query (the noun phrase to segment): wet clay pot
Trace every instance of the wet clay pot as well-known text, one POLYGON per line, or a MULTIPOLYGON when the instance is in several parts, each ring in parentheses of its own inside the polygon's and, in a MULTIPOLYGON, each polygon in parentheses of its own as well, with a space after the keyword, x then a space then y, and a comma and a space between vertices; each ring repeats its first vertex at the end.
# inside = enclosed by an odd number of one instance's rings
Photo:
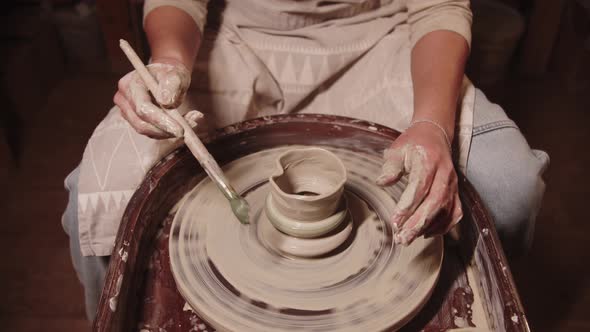
POLYGON ((302 222, 313 222, 327 218, 334 214, 339 206, 346 180, 346 170, 339 158, 329 151, 320 148, 291 149, 277 158, 277 169, 275 174, 270 177, 271 193, 274 204, 278 212, 286 217, 298 220, 302 222))
POLYGON ((277 157, 276 171, 269 179, 271 190, 266 200, 265 211, 267 218, 275 228, 283 234, 276 234, 269 239, 282 251, 297 256, 311 257, 324 254, 334 249, 344 242, 351 231, 350 217, 344 194, 344 185, 346 181, 346 170, 340 159, 329 151, 319 148, 291 149, 277 157))

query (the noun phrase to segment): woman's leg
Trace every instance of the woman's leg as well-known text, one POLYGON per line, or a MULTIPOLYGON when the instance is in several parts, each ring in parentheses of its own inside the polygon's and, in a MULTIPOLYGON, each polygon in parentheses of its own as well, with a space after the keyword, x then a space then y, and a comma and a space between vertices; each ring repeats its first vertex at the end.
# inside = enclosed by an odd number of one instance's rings
POLYGON ((535 220, 540 207, 545 188, 542 175, 549 163, 549 157, 545 152, 538 150, 532 150, 514 122, 510 120, 500 106, 490 102, 481 91, 477 89, 475 99, 473 136, 467 165, 466 176, 477 190, 494 219, 501 240, 508 256, 516 256, 524 254, 530 247, 533 239, 535 220))
POLYGON ((109 260, 109 256, 90 256, 86 257, 82 255, 80 247, 78 232, 78 189, 77 191, 79 172, 80 168, 78 167, 67 176, 65 183, 65 187, 69 192, 69 201, 66 209, 62 217, 62 224, 69 237, 70 252, 72 261, 78 277, 84 288, 86 315, 91 322, 95 317, 98 303, 100 297, 109 260))

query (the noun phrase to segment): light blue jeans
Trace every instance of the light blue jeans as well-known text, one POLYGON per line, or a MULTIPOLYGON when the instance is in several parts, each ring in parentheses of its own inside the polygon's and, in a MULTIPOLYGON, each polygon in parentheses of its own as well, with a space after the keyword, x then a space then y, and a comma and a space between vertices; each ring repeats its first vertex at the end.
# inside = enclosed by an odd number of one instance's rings
MULTIPOLYGON (((473 137, 467 167, 467 177, 477 190, 493 217, 505 251, 510 256, 521 255, 529 249, 532 242, 535 222, 545 189, 545 184, 541 176, 549 164, 549 157, 545 152, 531 149, 516 125, 499 106, 488 101, 483 93, 477 89, 475 100, 473 137)), ((63 226, 70 239, 72 261, 79 278, 85 289, 86 311, 90 321, 94 318, 103 284, 109 257, 82 257, 78 237, 77 200, 78 167, 66 178, 66 188, 69 192, 69 202, 63 217, 63 226)))

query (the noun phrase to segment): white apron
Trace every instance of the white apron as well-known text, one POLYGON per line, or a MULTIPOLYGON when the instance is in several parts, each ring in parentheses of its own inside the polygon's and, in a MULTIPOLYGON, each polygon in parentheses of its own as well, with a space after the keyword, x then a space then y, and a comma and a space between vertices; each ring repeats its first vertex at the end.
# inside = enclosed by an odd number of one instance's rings
MULTIPOLYGON (((413 95, 410 68, 411 43, 407 15, 396 1, 377 5, 375 1, 355 4, 314 7, 293 1, 275 1, 271 7, 258 0, 232 0, 222 9, 210 8, 208 22, 193 75, 192 84, 181 110, 197 109, 205 114, 205 124, 200 124, 197 131, 201 133, 251 118, 274 114, 297 113, 324 113, 358 118, 387 126, 402 131, 408 127, 413 114, 413 95)), ((82 159, 78 187, 78 208, 80 243, 83 255, 110 255, 122 215, 130 198, 152 165, 181 144, 177 139, 153 140, 138 134, 121 116, 118 108, 114 106, 95 130, 87 145, 82 159)), ((474 97, 474 86, 465 78, 458 112, 454 148, 459 168, 465 169, 472 132, 474 97)))

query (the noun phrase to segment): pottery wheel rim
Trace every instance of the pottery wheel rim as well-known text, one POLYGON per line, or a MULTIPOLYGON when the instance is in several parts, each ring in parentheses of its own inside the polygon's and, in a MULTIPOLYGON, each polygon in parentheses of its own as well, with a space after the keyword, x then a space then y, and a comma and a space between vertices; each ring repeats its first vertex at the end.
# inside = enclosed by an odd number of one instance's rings
MULTIPOLYGON (((355 234, 371 234, 377 240, 364 243, 354 238, 346 248, 332 257, 320 260, 285 260, 276 258, 271 251, 256 244, 256 227, 240 225, 234 218, 230 220, 231 210, 217 209, 214 214, 206 209, 194 210, 193 205, 207 206, 196 200, 209 199, 214 195, 213 184, 207 179, 203 180, 183 199, 173 221, 169 244, 171 269, 179 291, 188 303, 202 318, 218 330, 253 331, 267 330, 288 331, 299 329, 325 331, 373 331, 401 327, 418 312, 429 298, 438 279, 442 263, 443 247, 441 238, 419 239, 409 247, 394 247, 390 238, 391 228, 382 220, 388 220, 394 197, 402 193, 400 188, 362 190, 374 184, 374 180, 352 172, 353 163, 364 163, 360 169, 380 168, 380 159, 366 155, 358 162, 359 154, 342 149, 328 148, 342 159, 349 173, 346 189, 371 204, 374 216, 358 226, 355 234), (249 264, 250 270, 236 273, 234 264, 249 264), (299 274, 295 270, 312 279, 289 279, 299 274), (201 219, 211 215, 220 216, 216 221, 201 219), (274 270, 268 268, 271 261, 279 267, 274 270), (356 270, 352 275, 349 267, 356 270), (382 235, 376 233, 381 228, 382 235)), ((258 174, 242 184, 237 170, 245 165, 269 161, 288 148, 280 147, 258 152, 235 160, 224 167, 227 176, 239 192, 253 191, 251 197, 266 196, 268 174, 258 174)))

